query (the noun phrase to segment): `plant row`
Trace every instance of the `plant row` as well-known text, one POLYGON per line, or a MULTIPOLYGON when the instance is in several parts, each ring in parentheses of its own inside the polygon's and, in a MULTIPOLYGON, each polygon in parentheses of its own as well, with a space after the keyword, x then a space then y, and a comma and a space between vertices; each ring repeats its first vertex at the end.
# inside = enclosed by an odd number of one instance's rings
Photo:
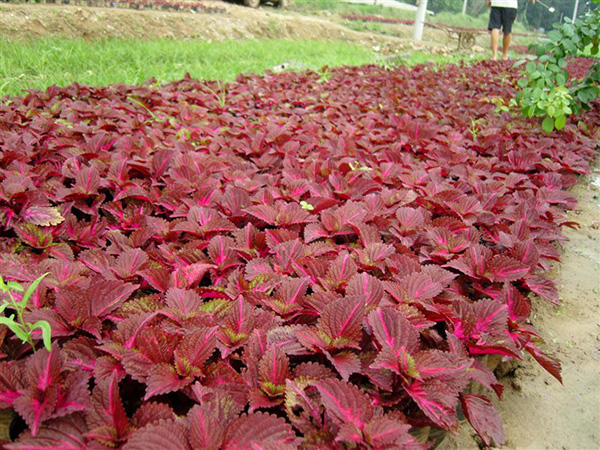
MULTIPOLYGON (((502 386, 485 362, 485 354, 517 360, 530 355, 560 381, 560 363, 547 353, 530 319, 533 297, 559 304, 556 286, 545 274, 558 259, 563 226, 573 226, 566 213, 576 202, 568 191, 596 155, 600 107, 549 136, 540 135, 537 121, 502 111, 483 98, 498 98, 508 105, 520 74, 506 63, 482 62, 472 66, 398 68, 350 67, 312 72, 241 76, 233 83, 202 82, 189 78, 161 86, 54 87, 19 98, 5 98, 0 110, 0 265, 5 282, 27 286, 47 272, 29 299, 23 317, 27 324, 48 323, 52 331, 51 352, 41 346, 42 331, 32 329, 35 350, 1 326, 0 406, 17 412, 11 449, 51 446, 62 448, 188 449, 211 448, 427 448, 427 429, 457 432, 461 410, 487 446, 504 442, 502 424, 489 395, 502 396, 502 386), (488 393, 474 394, 475 384, 488 393)), ((571 61, 573 75, 586 71, 588 60, 571 61)), ((21 292, 4 313, 17 312, 21 292)))

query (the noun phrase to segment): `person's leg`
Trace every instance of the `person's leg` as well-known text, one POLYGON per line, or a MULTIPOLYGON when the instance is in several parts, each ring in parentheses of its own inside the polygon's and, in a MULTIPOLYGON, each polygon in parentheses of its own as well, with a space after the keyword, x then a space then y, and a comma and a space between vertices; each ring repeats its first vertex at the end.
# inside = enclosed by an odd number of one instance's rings
POLYGON ((497 55, 500 29, 502 25, 501 14, 501 8, 495 7, 491 7, 488 28, 491 32, 491 41, 492 59, 495 60, 497 59, 497 55))
POLYGON ((491 42, 492 58, 493 60, 497 60, 497 53, 498 49, 499 39, 500 30, 498 29, 492 29, 491 32, 491 42))
POLYGON ((507 61, 508 57, 508 51, 511 39, 512 26, 516 18, 517 9, 513 8, 504 8, 503 11, 502 23, 503 39, 503 48, 502 59, 507 61))
POLYGON ((508 51, 511 39, 511 34, 509 33, 504 33, 503 38, 503 47, 502 60, 507 60, 508 58, 508 51))

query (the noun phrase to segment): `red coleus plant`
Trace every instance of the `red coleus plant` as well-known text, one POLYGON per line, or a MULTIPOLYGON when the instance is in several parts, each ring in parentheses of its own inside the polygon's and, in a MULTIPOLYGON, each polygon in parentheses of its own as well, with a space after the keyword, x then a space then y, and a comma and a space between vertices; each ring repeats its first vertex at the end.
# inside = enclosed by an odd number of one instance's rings
POLYGON ((500 397, 503 388, 479 357, 488 354, 521 359, 527 352, 560 381, 560 364, 543 350, 538 333, 528 322, 533 294, 558 304, 557 288, 544 274, 559 257, 556 246, 575 200, 566 191, 596 154, 598 109, 586 112, 587 128, 569 125, 551 138, 538 136, 536 123, 493 113, 493 106, 479 100, 485 96, 511 97, 518 74, 500 63, 483 62, 473 66, 385 70, 375 67, 332 69, 326 81, 314 73, 244 76, 224 87, 188 79, 162 86, 54 87, 0 105, 0 266, 5 279, 27 284, 49 271, 30 302, 26 321, 46 320, 53 329, 53 350, 32 353, 2 330, 0 370, 0 407, 11 408, 25 421, 6 448, 261 448, 428 448, 419 427, 457 431, 460 409, 487 446, 504 442, 501 421, 487 395, 471 393, 470 384, 477 383, 500 397))

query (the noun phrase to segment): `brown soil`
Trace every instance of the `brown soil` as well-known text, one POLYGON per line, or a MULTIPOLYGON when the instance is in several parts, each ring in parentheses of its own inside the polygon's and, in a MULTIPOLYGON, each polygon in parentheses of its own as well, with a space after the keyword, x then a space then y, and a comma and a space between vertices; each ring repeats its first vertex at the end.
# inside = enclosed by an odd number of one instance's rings
MULTIPOLYGON (((532 321, 563 362, 563 387, 531 359, 526 359, 502 378, 507 390, 498 407, 504 422, 508 449, 564 449, 583 450, 600 448, 600 322, 600 169, 598 165, 592 176, 583 178, 574 191, 580 202, 578 209, 572 213, 572 219, 582 224, 579 230, 565 230, 570 241, 564 245, 563 261, 555 270, 563 303, 560 308, 538 301, 532 321)), ((411 28, 397 25, 390 29, 397 37, 352 31, 327 17, 305 17, 289 13, 283 14, 268 8, 256 10, 216 1, 205 3, 225 10, 225 14, 185 13, 30 4, 18 5, 0 4, 0 38, 24 39, 31 37, 58 36, 68 38, 161 38, 215 40, 270 38, 343 40, 380 48, 409 51, 416 48, 445 53, 456 50, 456 42, 449 42, 445 32, 425 28, 424 42, 416 45, 409 40, 411 28)), ((466 424, 459 435, 447 438, 439 448, 448 450, 474 450, 480 448, 470 427, 466 424)), ((487 35, 477 41, 480 46, 487 46, 487 35)))
MULTIPOLYGON (((327 18, 301 16, 290 12, 283 14, 276 9, 269 8, 253 9, 218 1, 207 1, 203 4, 225 11, 216 14, 146 10, 141 11, 129 9, 79 7, 79 6, 47 4, 0 4, 0 36, 21 39, 33 37, 56 36, 67 38, 99 39, 104 38, 128 38, 149 39, 162 38, 185 39, 198 39, 206 41, 269 38, 298 39, 341 40, 367 45, 388 44, 410 47, 410 41, 401 37, 409 37, 408 31, 398 29, 399 37, 353 31, 327 18)), ((418 48, 439 48, 444 46, 439 30, 425 30, 425 42, 419 44, 418 48)))

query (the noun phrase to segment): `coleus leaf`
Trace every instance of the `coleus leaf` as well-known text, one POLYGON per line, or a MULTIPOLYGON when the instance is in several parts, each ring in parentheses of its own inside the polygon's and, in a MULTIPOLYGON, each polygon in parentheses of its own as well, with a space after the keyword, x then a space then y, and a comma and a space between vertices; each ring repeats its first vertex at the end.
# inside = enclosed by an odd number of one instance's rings
POLYGON ((375 277, 365 272, 356 275, 350 280, 346 289, 346 295, 349 296, 360 297, 368 310, 378 306, 383 297, 384 293, 383 284, 375 277))
POLYGON ((290 376, 289 358, 281 350, 274 346, 270 346, 261 359, 258 366, 259 374, 259 379, 262 391, 269 397, 277 397, 283 395, 285 388, 285 382, 290 376))
POLYGON ((4 448, 18 450, 27 450, 51 448, 69 450, 84 450, 88 448, 87 441, 85 435, 88 429, 82 415, 80 414, 72 414, 68 416, 46 421, 40 428, 34 437, 30 431, 26 431, 20 435, 17 441, 13 443, 4 444, 4 448))
POLYGON ((365 304, 364 299, 360 298, 341 298, 332 302, 326 306, 322 313, 317 325, 317 329, 325 335, 330 341, 329 347, 334 348, 351 347, 356 349, 362 334, 362 324, 365 314, 365 304))
POLYGON ((92 396, 92 408, 86 417, 86 419, 89 430, 86 436, 91 439, 95 440, 106 445, 115 445, 125 441, 129 436, 130 431, 129 424, 129 420, 126 415, 120 396, 117 375, 114 373, 109 379, 99 382, 93 391, 92 396))
POLYGON ((486 396, 471 394, 465 394, 460 396, 461 403, 465 416, 469 422, 483 441, 486 446, 501 446, 505 444, 505 435, 501 419, 491 401, 486 396))
POLYGON ((16 399, 22 395, 22 390, 24 386, 23 381, 23 372, 22 365, 17 364, 15 361, 0 361, 0 406, 4 408, 11 407, 15 399, 16 399))
POLYGON ((31 223, 21 223, 14 226, 13 229, 17 235, 23 242, 25 244, 37 249, 45 249, 49 247, 53 244, 53 237, 51 231, 40 227, 31 223))
POLYGON ((58 208, 54 207, 32 206, 23 211, 22 218, 25 222, 35 225, 42 226, 54 226, 59 224, 65 220, 58 208))
POLYGON ((385 416, 380 417, 374 417, 370 422, 366 424, 364 431, 364 441, 375 448, 388 448, 411 449, 417 450, 426 448, 426 444, 419 444, 415 438, 409 432, 411 426, 397 419, 385 416))
POLYGON ((559 360, 549 355, 543 351, 536 345, 531 342, 525 345, 525 350, 532 355, 537 362, 555 378, 562 384, 561 365, 559 360))
POLYGON ((515 259, 510 257, 497 255, 488 262, 485 277, 494 282, 504 282, 515 281, 521 279, 529 272, 530 268, 529 266, 515 259))
POLYGON ((224 357, 237 348, 248 339, 256 324, 256 319, 254 315, 254 308, 240 297, 233 302, 228 312, 223 321, 223 324, 218 333, 218 340, 222 345, 221 351, 224 357))
POLYGON ((325 350, 323 352, 341 376, 344 381, 347 381, 352 374, 360 372, 361 364, 359 357, 354 352, 350 350, 332 351, 332 352, 325 350))
POLYGON ((313 382, 313 386, 315 386, 319 392, 324 406, 330 418, 340 425, 347 423, 351 424, 362 430, 366 423, 370 421, 374 413, 373 407, 367 395, 356 386, 347 382, 331 379, 326 379, 313 382))
MULTIPOLYGON (((157 395, 164 394, 177 391, 182 389, 192 381, 192 377, 181 378, 177 372, 177 369, 170 364, 164 363, 159 363, 150 368, 146 381, 146 393, 144 397, 144 401, 157 395)), ((188 370, 188 367, 184 367, 184 370, 188 370)))
POLYGON ((321 282, 326 288, 335 290, 339 288, 345 288, 347 284, 357 273, 357 267, 352 257, 348 252, 345 251, 340 253, 330 266, 325 277, 321 278, 321 282))
POLYGON ((208 407, 196 405, 190 411, 187 416, 189 423, 189 441, 193 449, 206 450, 220 448, 222 444, 224 436, 224 427, 221 423, 218 418, 208 407))
POLYGON ((409 386, 405 386, 406 392, 415 402, 424 413, 428 417, 438 426, 450 430, 457 430, 459 425, 456 415, 456 406, 458 402, 458 392, 453 392, 444 381, 434 379, 424 381, 415 380, 409 386))
POLYGON ((109 280, 99 280, 91 284, 86 294, 87 299, 90 303, 90 312, 94 315, 100 317, 104 317, 112 312, 126 300, 140 286, 134 284, 118 282, 109 280))
POLYGON ((131 426, 138 429, 162 420, 173 420, 175 417, 173 410, 165 403, 148 402, 141 405, 131 418, 131 426))
POLYGON ((225 436, 222 448, 225 450, 239 450, 253 448, 275 448, 289 450, 296 448, 297 439, 290 425, 282 418, 273 415, 257 412, 246 415, 244 415, 230 423, 225 430, 225 436))
POLYGON ((537 275, 532 275, 530 274, 523 280, 526 286, 533 292, 537 295, 546 300, 556 305, 560 305, 560 301, 558 291, 556 285, 554 281, 544 277, 537 275))
POLYGON ((403 314, 392 308, 379 308, 371 312, 368 317, 368 321, 373 330, 374 335, 381 346, 396 351, 401 349, 405 349, 409 352, 413 352, 416 348, 418 343, 419 333, 403 314))
POLYGON ((307 276, 302 278, 292 278, 283 282, 277 289, 273 297, 264 301, 268 306, 281 316, 286 316, 298 312, 302 307, 305 295, 310 283, 310 280, 307 276))
POLYGON ((188 450, 192 449, 188 440, 188 431, 183 423, 172 420, 161 420, 155 423, 152 423, 134 432, 123 447, 124 450, 157 450, 161 449, 188 450))
POLYGON ((58 346, 54 346, 50 352, 45 349, 39 350, 28 359, 25 374, 28 386, 19 397, 14 400, 13 407, 23 418, 28 425, 34 437, 37 433, 43 421, 53 417, 58 401, 59 391, 63 378, 61 374, 62 364, 62 358, 58 346))
POLYGON ((177 373, 182 377, 199 376, 203 376, 203 365, 214 352, 216 344, 216 334, 219 327, 199 327, 194 329, 184 337, 174 353, 175 365, 177 373))

